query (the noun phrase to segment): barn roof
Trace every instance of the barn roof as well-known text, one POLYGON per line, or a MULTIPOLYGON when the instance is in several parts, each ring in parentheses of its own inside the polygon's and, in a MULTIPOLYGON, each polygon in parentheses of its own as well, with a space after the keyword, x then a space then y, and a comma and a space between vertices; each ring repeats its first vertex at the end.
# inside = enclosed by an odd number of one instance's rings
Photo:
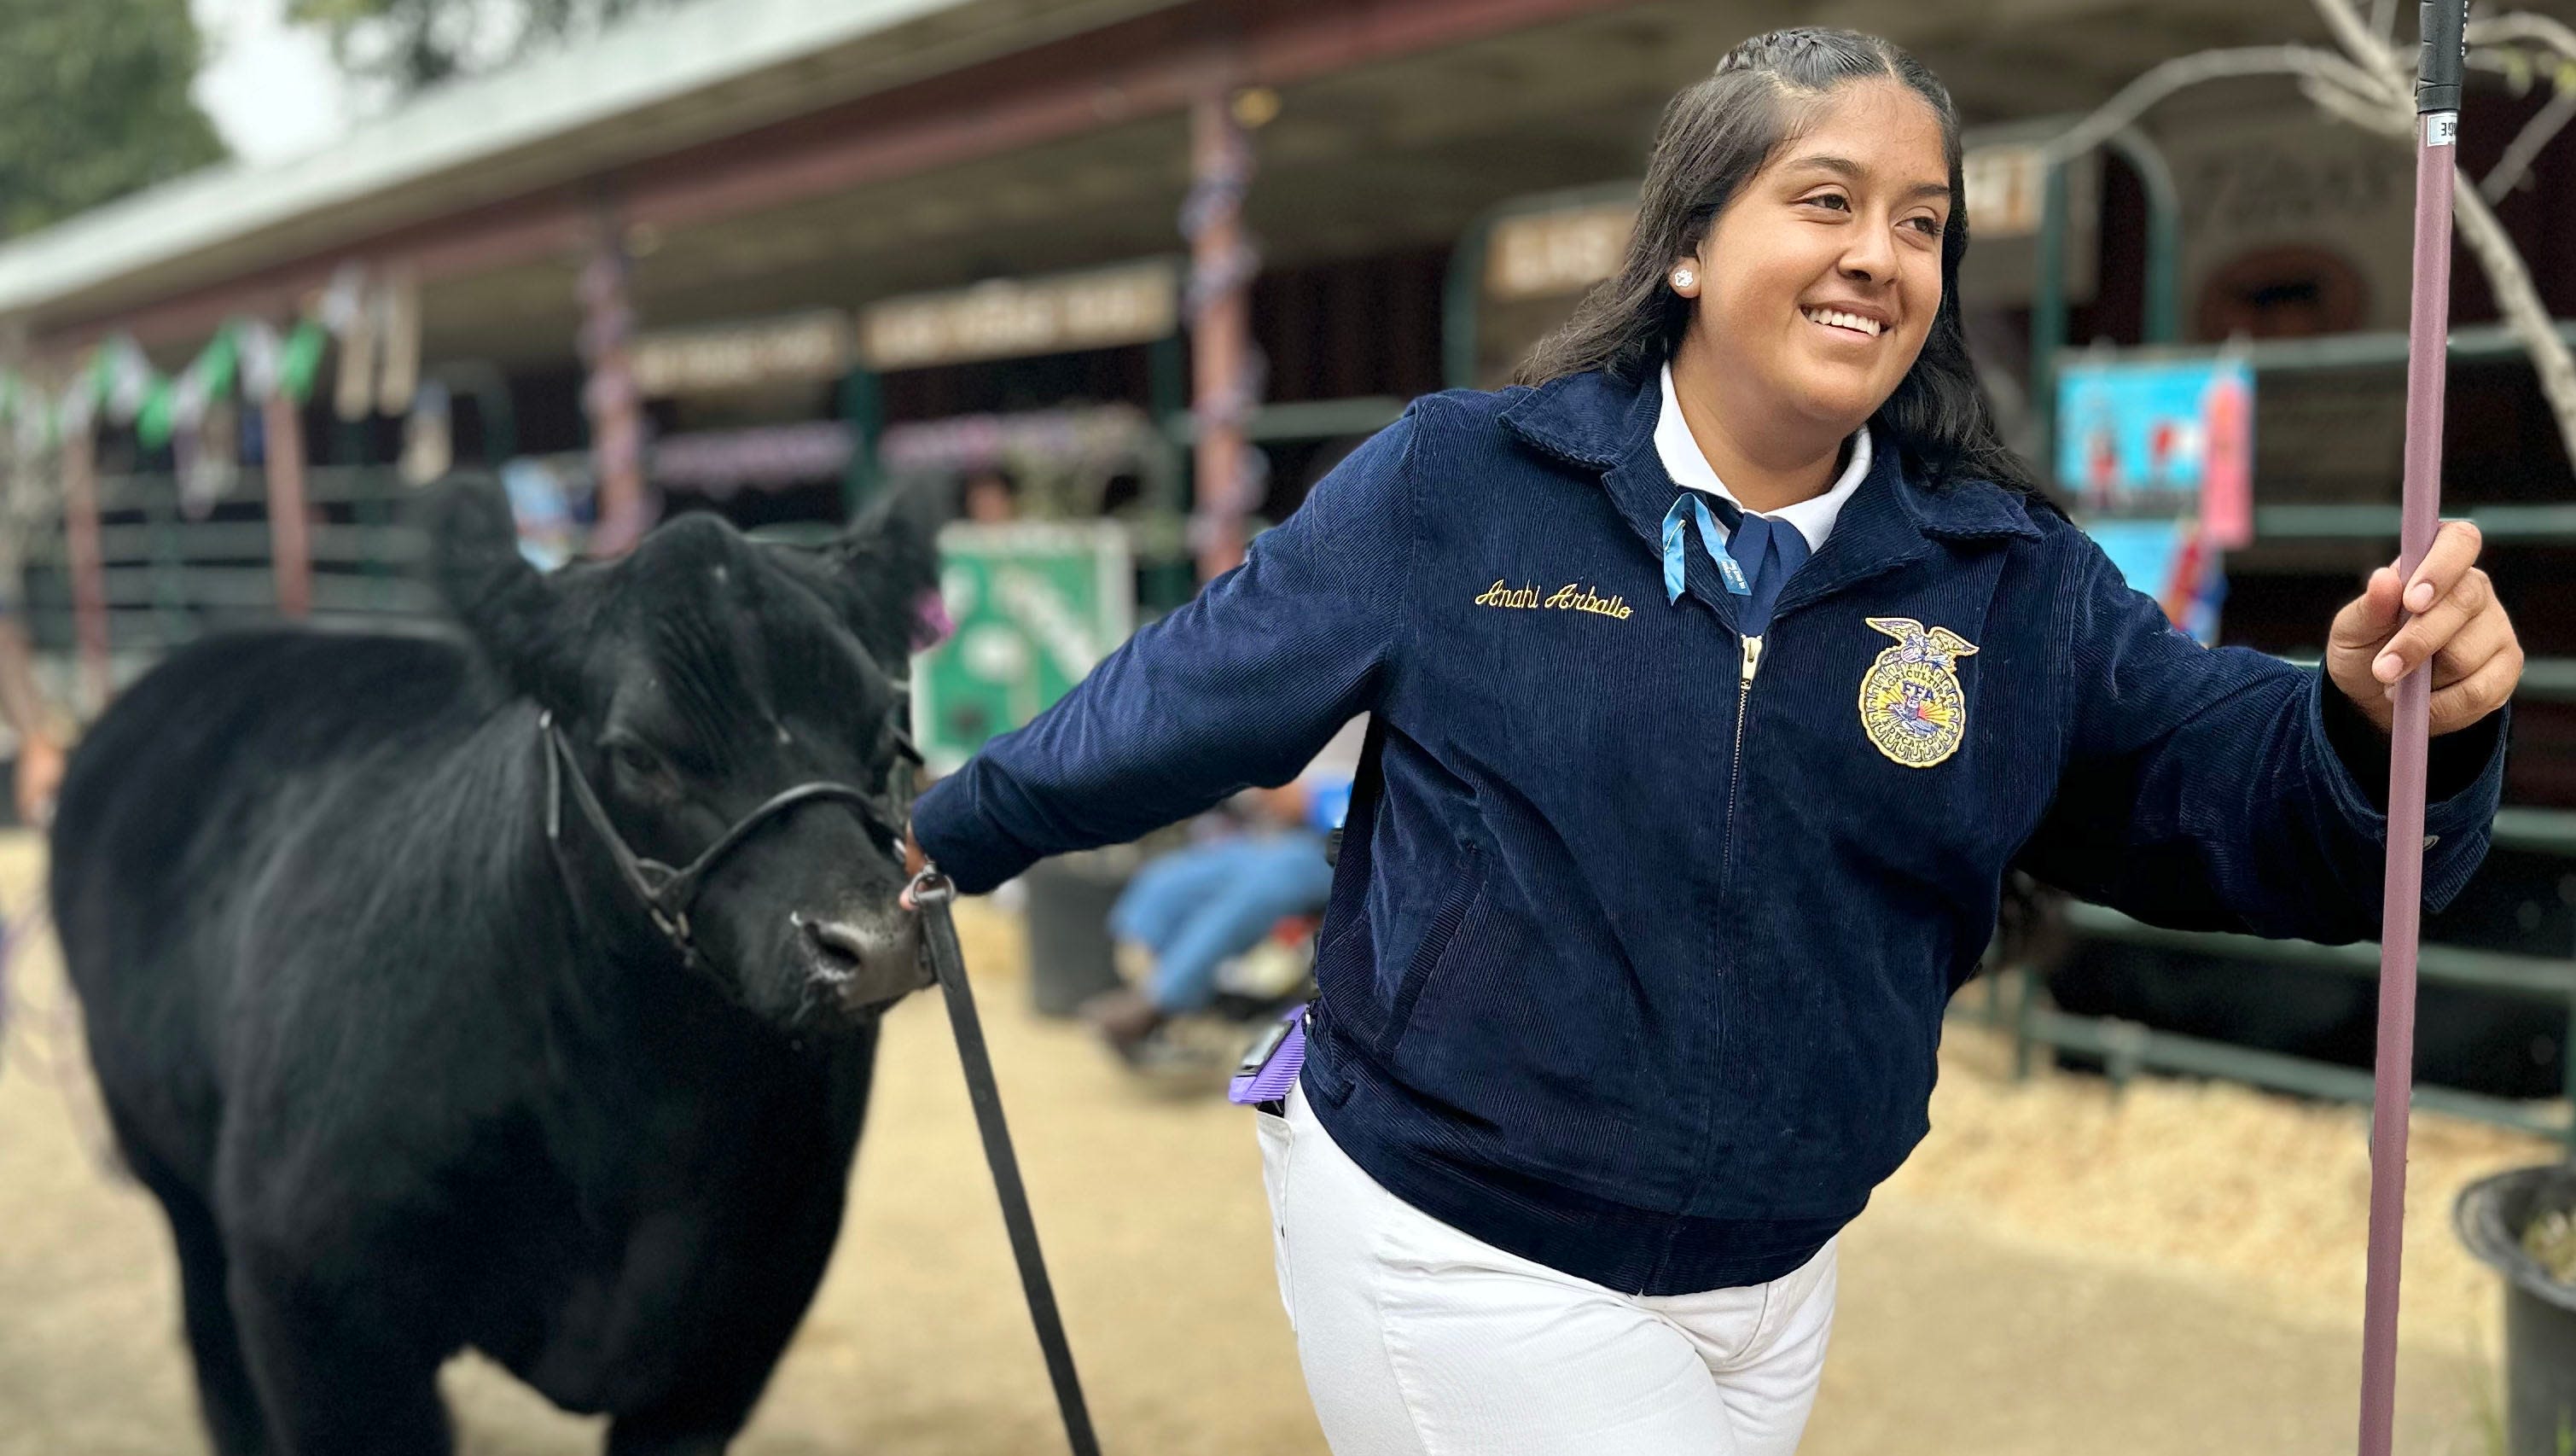
POLYGON ((222 163, 0 245, 0 318, 38 311, 94 311, 501 198, 905 83, 1119 18, 1163 8, 1174 0, 701 0, 673 10, 652 10, 590 42, 425 93, 307 154, 267 163, 222 163))

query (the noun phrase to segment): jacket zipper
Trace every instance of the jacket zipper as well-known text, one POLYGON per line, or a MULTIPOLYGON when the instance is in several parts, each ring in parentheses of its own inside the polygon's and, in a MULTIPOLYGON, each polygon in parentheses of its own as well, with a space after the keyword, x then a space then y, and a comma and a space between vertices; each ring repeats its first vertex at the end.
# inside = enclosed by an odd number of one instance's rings
POLYGON ((1731 866, 1742 779, 1742 764, 1751 693, 1764 649, 1764 637, 1760 634, 1742 635, 1738 707, 1730 765, 1730 787, 1726 830, 1722 843, 1720 891, 1731 883, 1731 866))
MULTIPOLYGON (((1721 906, 1731 882, 1735 828, 1743 780, 1742 763, 1751 693, 1764 648, 1764 637, 1759 634, 1740 634, 1740 675, 1725 827, 1722 837, 1720 871, 1717 893, 1721 906)), ((1706 1179, 1706 1149, 1715 1132, 1717 1109, 1713 1101, 1703 1116, 1698 1160, 1700 1171, 1694 1178, 1692 1198, 1706 1179)), ((1719 986, 1711 988, 1718 1005, 1715 1015, 1724 1019, 1722 985, 1727 972, 1719 972, 1719 986)), ((1728 972, 1734 968, 1732 950, 1720 950, 1728 972)))

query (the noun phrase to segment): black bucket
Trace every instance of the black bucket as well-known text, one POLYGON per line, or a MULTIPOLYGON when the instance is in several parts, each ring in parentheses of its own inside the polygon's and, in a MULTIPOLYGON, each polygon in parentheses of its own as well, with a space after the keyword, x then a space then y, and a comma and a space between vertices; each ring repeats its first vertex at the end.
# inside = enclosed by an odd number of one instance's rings
POLYGON ((1024 877, 1032 1007, 1043 1016, 1070 1017, 1090 998, 1123 985, 1116 966, 1107 916, 1134 870, 1137 857, 1132 850, 1116 849, 1044 859, 1029 869, 1024 877))
POLYGON ((2576 1288, 2555 1282, 2520 1243, 2524 1230, 2545 1212, 2576 1208, 2576 1163, 2513 1170, 2473 1183, 2460 1194, 2454 1209, 2455 1226, 2472 1253, 2502 1274, 2506 1280, 2507 1456, 2562 1456, 2576 1436, 2576 1288))

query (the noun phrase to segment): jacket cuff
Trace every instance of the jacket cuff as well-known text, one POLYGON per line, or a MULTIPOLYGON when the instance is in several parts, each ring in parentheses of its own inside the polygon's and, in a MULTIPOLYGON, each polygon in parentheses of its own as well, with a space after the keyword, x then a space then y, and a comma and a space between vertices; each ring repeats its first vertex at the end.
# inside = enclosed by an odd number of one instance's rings
MULTIPOLYGON (((2510 705, 2471 727, 2432 739, 2428 747, 2424 901, 2428 910, 2442 910, 2459 892, 2484 858, 2501 794, 2510 705)), ((2384 852, 2388 829, 2385 802, 2391 757, 2387 740, 2331 683, 2322 666, 2311 670, 2304 715, 2308 767, 2354 832, 2384 852)))
POLYGON ((985 894, 1019 874, 1037 859, 990 821, 976 804, 978 765, 973 761, 917 797, 911 813, 912 834, 930 862, 964 894, 985 894))

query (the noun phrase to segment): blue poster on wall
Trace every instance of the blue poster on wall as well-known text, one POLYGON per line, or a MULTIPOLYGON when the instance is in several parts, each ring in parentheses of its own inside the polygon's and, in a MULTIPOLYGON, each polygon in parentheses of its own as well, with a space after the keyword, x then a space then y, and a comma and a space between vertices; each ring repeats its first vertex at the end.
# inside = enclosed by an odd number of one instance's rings
POLYGON ((2068 364, 2059 379, 2056 477, 2078 506, 2080 521, 2135 589, 2155 598, 2172 622, 2204 642, 2215 642, 2225 588, 2222 555, 2252 538, 2252 372, 2241 357, 2151 361, 2085 360, 2068 364))
POLYGON ((2056 475, 2059 485, 2088 512, 2115 515, 2196 516, 2222 548, 2233 549, 2250 541, 2253 377, 2244 359, 2211 357, 2187 360, 2069 362, 2059 374, 2056 475))

